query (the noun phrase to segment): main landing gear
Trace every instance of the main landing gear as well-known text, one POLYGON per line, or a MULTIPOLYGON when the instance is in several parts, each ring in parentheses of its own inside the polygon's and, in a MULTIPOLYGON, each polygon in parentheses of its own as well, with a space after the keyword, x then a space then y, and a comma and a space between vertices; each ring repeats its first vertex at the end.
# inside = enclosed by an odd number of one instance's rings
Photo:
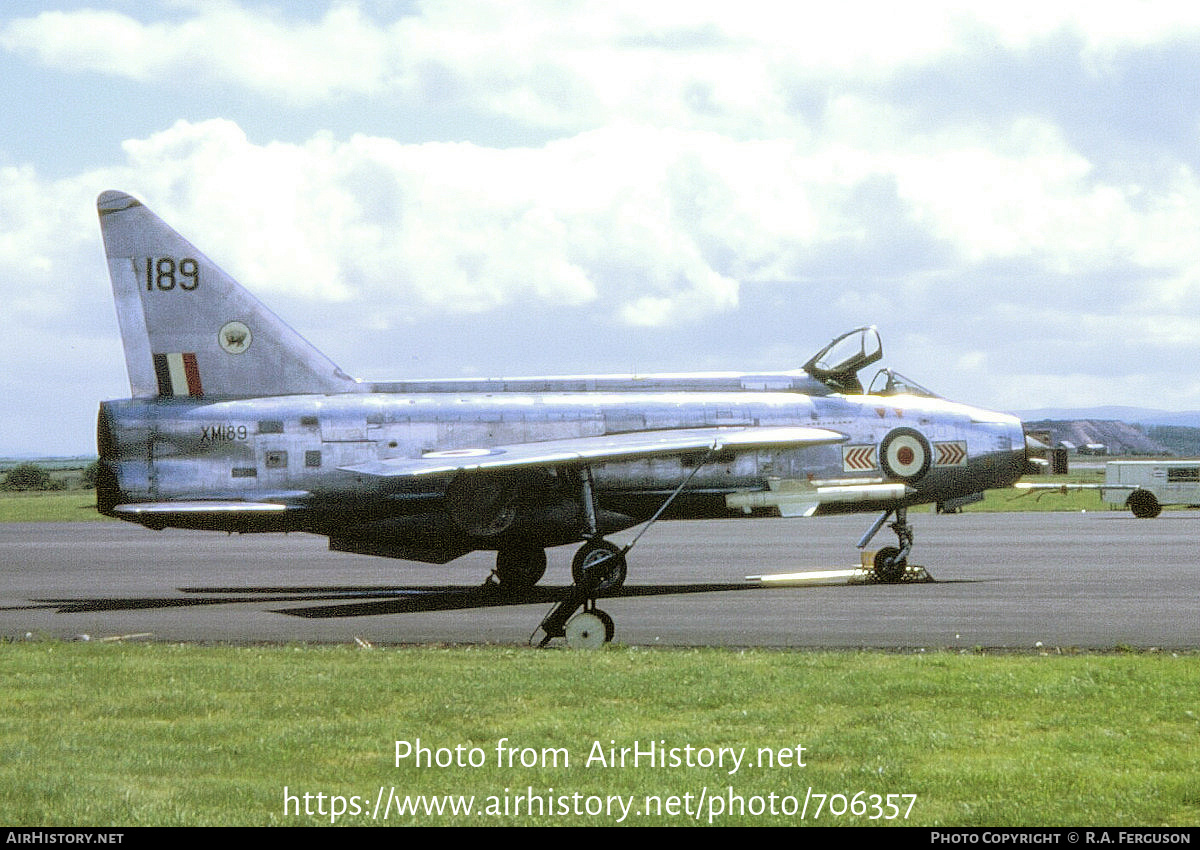
MULTIPOLYGON (((535 632, 531 642, 541 631, 542 637, 538 645, 543 647, 554 637, 565 637, 570 648, 597 648, 614 639, 615 625, 610 615, 596 607, 596 598, 604 593, 619 589, 624 583, 627 573, 626 554, 637 540, 622 548, 603 538, 599 533, 593 479, 590 467, 584 467, 579 474, 578 482, 587 538, 572 560, 573 583, 570 594, 550 612, 535 632)), ((651 524, 662 513, 662 508, 650 522, 651 524)))
POLYGON ((531 639, 531 644, 540 631, 543 635, 538 645, 543 647, 553 637, 564 637, 571 648, 592 648, 611 641, 615 632, 612 617, 595 607, 596 597, 620 588, 624 583, 627 573, 626 555, 644 534, 662 515, 698 472, 717 452, 713 446, 664 502, 629 544, 622 548, 604 539, 599 532, 592 468, 584 466, 577 474, 580 503, 583 507, 586 541, 576 554, 572 564, 573 587, 570 595, 556 606, 543 621, 531 639), (573 614, 581 608, 581 613, 573 614))
MULTIPOLYGON (((542 635, 538 646, 544 646, 553 638, 564 636, 569 647, 592 649, 612 641, 615 633, 614 621, 610 615, 596 607, 596 597, 621 588, 627 575, 626 553, 630 547, 621 548, 595 533, 580 548, 573 559, 572 570, 573 585, 538 627, 542 635)), ((527 594, 541 578, 547 566, 545 549, 535 544, 508 546, 497 551, 495 568, 484 585, 506 596, 518 597, 527 594)))
POLYGON ((541 623, 530 642, 541 632, 542 636, 537 646, 544 646, 554 637, 565 637, 568 647, 582 649, 594 649, 612 641, 615 634, 615 625, 611 616, 596 606, 596 597, 606 592, 616 590, 623 585, 627 570, 625 554, 629 547, 622 549, 598 536, 590 539, 580 548, 573 561, 572 570, 574 583, 567 597, 557 604, 541 623))
POLYGON ((864 549, 891 516, 895 515, 895 521, 887 525, 897 535, 898 547, 887 546, 880 549, 873 555, 873 573, 876 581, 882 583, 896 583, 915 580, 928 580, 928 576, 923 567, 908 564, 907 559, 913 545, 913 531, 907 520, 907 508, 900 507, 882 514, 858 543, 857 548, 864 549))

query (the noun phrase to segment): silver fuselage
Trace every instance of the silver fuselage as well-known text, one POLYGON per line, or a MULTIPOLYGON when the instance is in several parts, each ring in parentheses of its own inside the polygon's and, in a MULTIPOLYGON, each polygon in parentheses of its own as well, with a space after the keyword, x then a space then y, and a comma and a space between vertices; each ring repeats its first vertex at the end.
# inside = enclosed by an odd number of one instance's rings
MULTIPOLYGON (((102 468, 99 507, 195 499, 285 503, 303 510, 217 520, 182 516, 139 518, 144 524, 217 528, 240 531, 305 530, 331 536, 331 541, 375 536, 395 556, 442 562, 470 550, 500 548, 511 538, 473 538, 447 522, 443 500, 452 475, 396 480, 362 476, 346 468, 392 458, 417 458, 432 452, 646 431, 704 427, 804 425, 846 434, 843 445, 729 452, 706 460, 687 455, 598 464, 591 471, 606 532, 646 520, 690 473, 696 473, 666 516, 678 519, 780 513, 741 506, 730 496, 833 481, 852 494, 847 485, 885 481, 877 453, 881 440, 898 428, 915 429, 928 440, 934 455, 927 471, 908 485, 903 498, 847 500, 821 506, 819 513, 874 511, 951 499, 1012 484, 1025 469, 1025 439, 1016 417, 933 398, 913 396, 811 395, 794 390, 725 390, 744 379, 711 376, 671 377, 640 391, 592 389, 628 379, 568 379, 588 392, 519 392, 507 388, 524 382, 495 382, 495 392, 462 392, 464 382, 423 382, 415 393, 406 384, 368 385, 364 392, 243 399, 138 399, 103 403, 98 428, 102 468), (688 392, 665 389, 680 379, 688 381, 688 392)), ((542 502, 513 533, 547 546, 581 539, 580 517, 549 482, 540 488, 542 502)), ((525 379, 556 387, 567 379, 525 379)))

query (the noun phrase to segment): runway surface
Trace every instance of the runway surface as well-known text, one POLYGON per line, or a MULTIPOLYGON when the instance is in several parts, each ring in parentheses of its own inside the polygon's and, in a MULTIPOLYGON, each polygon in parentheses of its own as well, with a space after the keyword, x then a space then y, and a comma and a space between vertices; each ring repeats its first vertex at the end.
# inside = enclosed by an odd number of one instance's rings
MULTIPOLYGON (((1054 648, 1200 648, 1200 512, 1168 512, 1153 520, 1137 520, 1125 512, 936 515, 910 512, 917 540, 912 562, 925 565, 936 581, 930 584, 759 588, 611 599, 600 603, 616 622, 616 643, 638 645, 701 646, 940 648, 1054 648)), ((419 598, 398 588, 433 585, 478 586, 490 573, 493 555, 479 552, 443 567, 328 552, 324 538, 305 535, 245 535, 176 531, 155 532, 124 523, 0 524, 0 637, 11 639, 34 635, 101 639, 124 635, 164 641, 253 642, 491 643, 524 644, 553 604, 548 602, 467 610, 304 617, 280 611, 315 608, 326 614, 402 607, 419 598)), ((746 575, 843 568, 858 563, 854 545, 873 519, 869 515, 810 519, 659 523, 629 552, 629 586, 745 584, 746 575)), ((568 585, 571 546, 552 550, 544 586, 568 585)), ((894 536, 885 528, 871 545, 892 545, 894 536)))

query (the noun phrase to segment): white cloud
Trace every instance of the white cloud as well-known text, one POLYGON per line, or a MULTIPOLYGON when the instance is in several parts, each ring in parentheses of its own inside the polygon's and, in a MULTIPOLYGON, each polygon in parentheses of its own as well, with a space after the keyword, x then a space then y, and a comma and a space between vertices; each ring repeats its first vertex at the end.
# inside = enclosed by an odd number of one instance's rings
MULTIPOLYGON (((45 168, 0 148, 0 287, 7 324, 0 365, 11 398, 38 352, 57 345, 81 376, 96 362, 95 347, 115 338, 92 203, 106 187, 131 191, 283 313, 339 322, 330 332, 355 351, 360 331, 390 346, 439 326, 501 326, 536 312, 538 338, 517 352, 528 361, 494 365, 493 351, 461 341, 461 361, 491 369, 549 371, 546 351, 561 348, 590 368, 626 368, 625 346, 655 353, 666 368, 737 366, 725 356, 750 357, 758 368, 795 364, 844 327, 878 321, 902 371, 954 396, 1031 407, 1033 391, 1079 400, 1101 393, 1106 376, 1123 373, 1112 394, 1184 386, 1200 320, 1200 164, 1186 131, 1200 123, 1184 69, 1178 92, 1168 85, 1197 33, 1200 13, 1183 4, 1000 4, 964 9, 961 3, 786 5, 775 3, 487 3, 450 0, 402 7, 333 3, 299 19, 290 5, 197 2, 46 13, 0 22, 0 51, 41 90, 63 90, 62 108, 102 95, 112 77, 133 81, 104 115, 109 124, 159 128, 106 149, 91 114, 71 113, 91 134, 67 140, 99 166, 45 168), (1117 117, 1084 140, 1078 127, 1105 121, 1127 89, 1109 87, 1146 46, 1161 63, 1151 80, 1169 83, 1147 113, 1183 138, 1146 155, 1117 117), (1044 99, 1035 84, 1065 67, 1061 90, 1044 99), (1153 348, 1155 365, 1128 373, 1138 345, 1153 348)), ((99 379, 120 385, 124 376, 115 362, 99 379)), ((369 356, 373 368, 392 370, 388 356, 369 356)), ((45 127, 69 139, 57 115, 45 127)))
MULTIPOLYGON (((1019 123, 1005 140, 934 134, 881 145, 870 137, 858 142, 836 128, 825 144, 743 141, 712 134, 617 125, 533 148, 497 149, 466 143, 405 144, 360 134, 343 140, 322 132, 301 143, 253 143, 235 123, 219 119, 176 126, 125 144, 127 163, 103 173, 113 188, 131 189, 206 252, 261 290, 326 302, 362 302, 377 324, 396 324, 423 316, 484 312, 531 299, 563 307, 589 305, 601 314, 638 325, 675 324, 734 311, 744 283, 810 279, 814 257, 850 246, 860 255, 839 257, 855 288, 876 285, 853 276, 876 253, 900 250, 893 241, 922 236, 953 249, 940 262, 971 266, 1016 261, 1057 276, 1092 274, 1123 265, 1156 270, 1130 304, 1184 306, 1195 292, 1200 247, 1183 235, 1196 232, 1200 184, 1188 170, 1179 170, 1165 195, 1099 182, 1083 159, 1048 127, 1019 123)), ((14 219, 0 243, 0 258, 14 280, 62 275, 78 254, 65 255, 55 233, 79 222, 80 185, 105 188, 92 173, 59 185, 41 186, 33 172, 9 169, 11 180, 49 214, 14 219)), ((929 260, 896 254, 893 277, 909 275, 905 291, 930 298, 929 279, 911 276, 929 260)), ((883 304, 896 294, 883 289, 874 300, 883 304)))
POLYGON ((390 84, 394 30, 373 25, 354 5, 335 5, 316 23, 290 22, 277 15, 227 2, 202 3, 194 14, 181 20, 142 21, 118 12, 104 10, 48 11, 31 18, 11 20, 0 32, 0 47, 34 57, 45 65, 72 71, 115 75, 143 82, 166 81, 177 86, 209 82, 231 83, 289 99, 307 101, 349 92, 371 95, 390 84))
MULTIPOLYGON (((711 267, 701 246, 720 230, 690 206, 684 216, 668 177, 680 160, 694 155, 686 141, 644 130, 597 132, 537 149, 492 150, 465 143, 402 145, 385 139, 357 136, 343 142, 322 134, 302 144, 253 144, 231 121, 215 120, 195 124, 183 122, 145 139, 126 142, 129 180, 149 205, 175 224, 201 249, 233 267, 260 289, 328 301, 356 299, 380 321, 433 313, 484 312, 527 297, 567 306, 599 301, 602 310, 637 324, 700 316, 736 305, 737 282, 711 267), (649 294, 665 309, 651 313, 638 307, 649 294)), ((701 179, 713 181, 715 162, 706 162, 701 179)), ((742 221, 739 230, 753 231, 752 222, 742 221)), ((686 201, 695 187, 683 186, 686 201)))
POLYGON ((439 98, 538 125, 580 129, 620 117, 640 121, 775 132, 797 122, 787 115, 786 92, 795 81, 814 78, 880 81, 895 71, 975 49, 981 41, 1018 51, 1062 31, 1078 35, 1095 71, 1101 73, 1115 52, 1200 32, 1200 12, 1185 4, 1160 2, 1098 7, 1091 3, 1010 3, 964 9, 959 2, 806 4, 744 3, 735 10, 719 2, 566 4, 541 0, 503 4, 466 0, 429 1, 386 19, 387 10, 348 2, 331 4, 314 20, 289 19, 281 9, 221 0, 159 10, 150 5, 130 14, 106 10, 47 11, 32 17, 12 19, 0 29, 0 48, 64 70, 109 75, 180 89, 213 84, 244 89, 289 102, 310 103, 347 95, 400 96, 413 105, 439 98))

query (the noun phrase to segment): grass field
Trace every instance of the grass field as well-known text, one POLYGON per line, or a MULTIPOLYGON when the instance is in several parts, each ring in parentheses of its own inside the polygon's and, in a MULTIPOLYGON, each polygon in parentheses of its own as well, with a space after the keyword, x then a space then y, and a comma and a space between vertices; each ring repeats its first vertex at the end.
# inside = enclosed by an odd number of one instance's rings
MULTIPOLYGON (((87 458, 54 458, 32 461, 36 466, 46 471, 59 489, 43 491, 14 491, 0 490, 0 522, 56 522, 111 521, 96 512, 96 492, 82 484, 84 469, 95 459, 87 458)), ((0 458, 0 473, 25 462, 0 458)))
MULTIPOLYGON (((1031 492, 1011 489, 985 491, 983 501, 964 507, 964 512, 1002 512, 1055 511, 1078 512, 1082 510, 1092 511, 1127 510, 1125 507, 1104 503, 1098 490, 1041 491, 1031 492)), ((1046 475, 1029 477, 1022 480, 1037 484, 1099 484, 1104 482, 1105 470, 1101 469, 1083 469, 1071 474, 1054 476, 1046 475)))
POLYGON ((593 654, 498 648, 375 649, 30 643, 0 645, 0 821, 8 825, 369 825, 377 798, 471 801, 472 814, 390 813, 386 823, 493 826, 518 824, 921 825, 1193 825, 1200 822, 1200 656, 1159 654, 1008 656, 608 648, 593 654), (620 763, 621 748, 666 749, 667 764, 620 763))
POLYGON ((97 513, 95 492, 91 490, 67 490, 43 492, 0 492, 0 522, 75 522, 114 521, 97 513))

